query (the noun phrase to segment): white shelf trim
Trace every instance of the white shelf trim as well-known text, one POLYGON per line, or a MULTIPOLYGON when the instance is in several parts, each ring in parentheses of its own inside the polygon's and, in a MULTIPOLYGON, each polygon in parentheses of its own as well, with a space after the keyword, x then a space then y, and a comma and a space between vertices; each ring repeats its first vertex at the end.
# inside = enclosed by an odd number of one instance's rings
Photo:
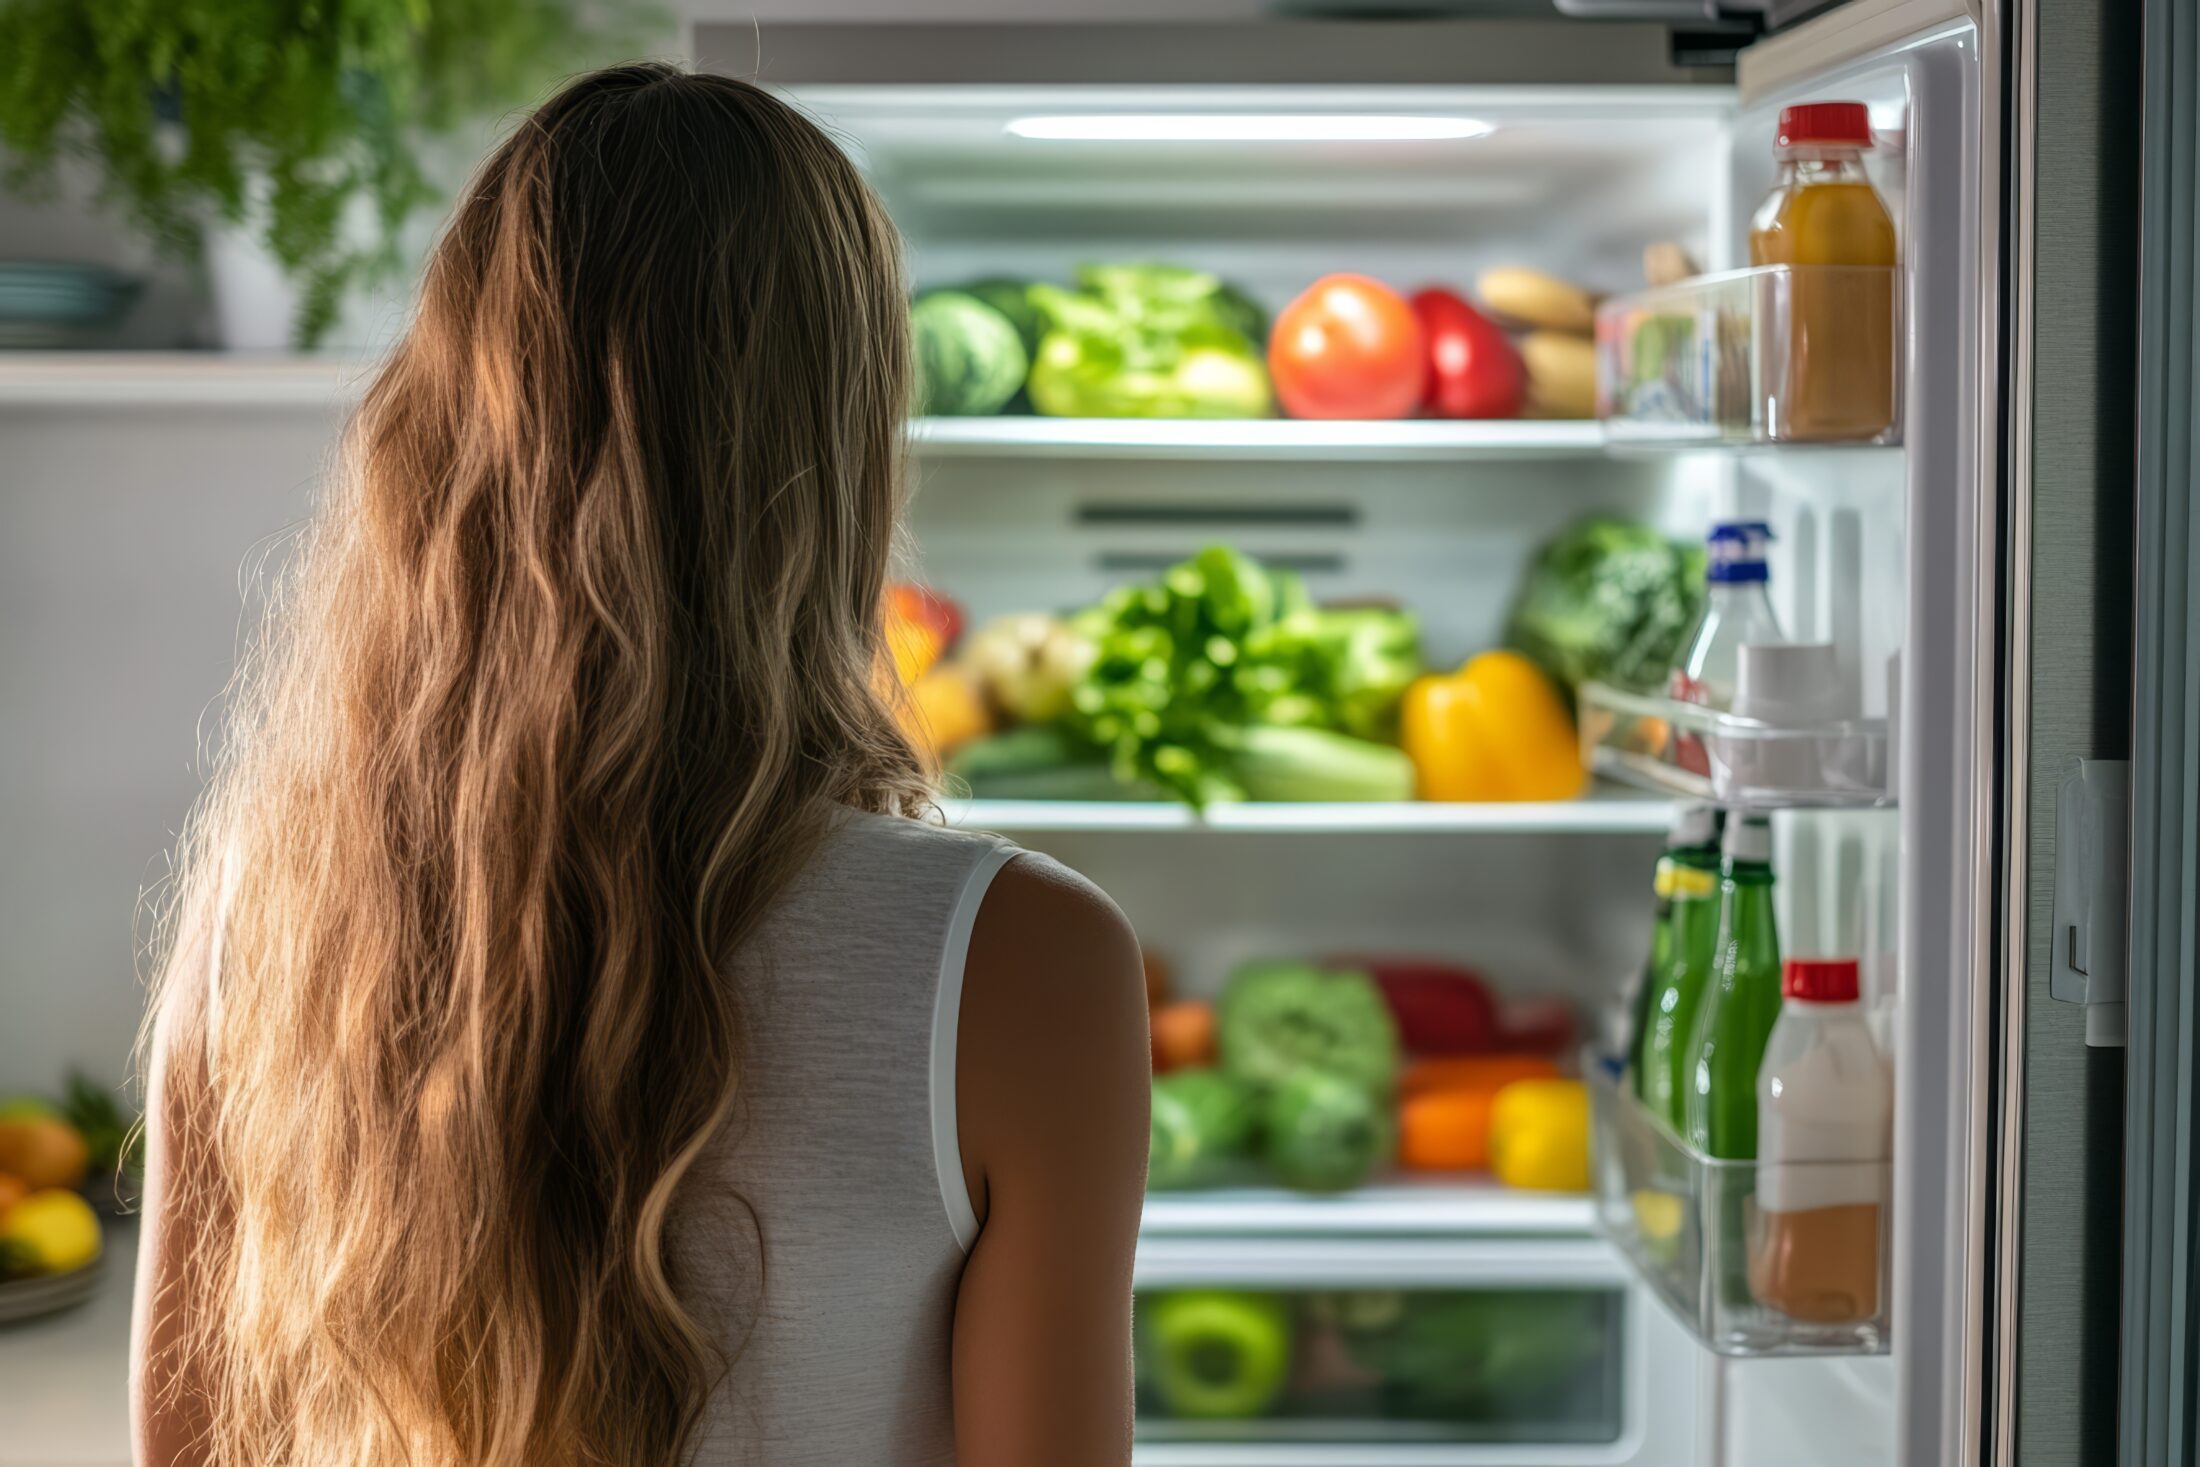
MULTIPOLYGON (((913 426, 913 442, 926 458, 1100 458, 1239 461, 1268 460, 1472 461, 1603 456, 1606 436, 1598 423, 1586 421, 1371 421, 1070 419, 1031 417, 922 418, 913 426)), ((0 351, 0 409, 47 407, 106 409, 175 407, 342 407, 355 400, 376 366, 372 360, 353 356, 309 356, 174 352, 98 353, 0 351)))
POLYGON ((1594 1234, 1594 1205, 1590 1196, 1517 1191, 1485 1179, 1380 1182, 1333 1196, 1312 1196, 1274 1188, 1242 1188, 1150 1193, 1146 1200, 1140 1236, 1147 1238, 1184 1236, 1321 1235, 1362 1237, 1378 1235, 1589 1237, 1594 1234))
POLYGON ((1390 833, 1401 832, 1524 834, 1627 834, 1664 832, 1671 808, 1663 798, 1601 793, 1579 801, 1463 804, 1432 802, 1364 803, 1253 803, 1211 806, 1203 817, 1178 804, 1093 801, 942 800, 941 807, 951 825, 1006 833, 1095 831, 1150 832, 1390 833))
POLYGON ((1068 419, 1031 417, 926 418, 916 426, 915 445, 928 457, 1078 457, 1259 460, 1352 459, 1403 461, 1601 457, 1605 449, 1602 427, 1594 421, 1459 421, 1419 420, 1330 422, 1275 419, 1068 419))
POLYGON ((54 352, 0 352, 0 408, 25 406, 142 408, 179 406, 330 407, 348 405, 358 394, 375 364, 353 357, 173 352, 86 353, 54 352))

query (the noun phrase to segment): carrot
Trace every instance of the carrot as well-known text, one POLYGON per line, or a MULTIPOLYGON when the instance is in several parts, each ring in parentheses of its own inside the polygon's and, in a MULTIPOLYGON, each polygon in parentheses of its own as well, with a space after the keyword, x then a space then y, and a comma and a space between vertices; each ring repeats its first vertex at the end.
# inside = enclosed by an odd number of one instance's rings
POLYGON ((1172 985, 1170 971, 1165 961, 1157 955, 1149 952, 1143 954, 1143 961, 1147 1003, 1150 1010, 1157 1008, 1167 1000, 1172 985))
POLYGON ((1164 1004, 1153 1010, 1150 1015, 1154 1069, 1158 1072, 1211 1064, 1218 1058, 1216 1016, 1211 1005, 1201 1000, 1182 1000, 1164 1004))
POLYGON ((1523 1055, 1480 1055, 1425 1058, 1413 1061, 1405 1068, 1400 1087, 1401 1094, 1409 1098, 1434 1092, 1468 1090, 1492 1092, 1513 1080, 1559 1078, 1559 1068, 1546 1058, 1523 1055))
POLYGON ((1405 1170, 1457 1171, 1481 1168, 1487 1164, 1490 1118, 1495 1091, 1486 1089, 1437 1090, 1408 1098, 1401 1106, 1399 1120, 1398 1164, 1405 1170))

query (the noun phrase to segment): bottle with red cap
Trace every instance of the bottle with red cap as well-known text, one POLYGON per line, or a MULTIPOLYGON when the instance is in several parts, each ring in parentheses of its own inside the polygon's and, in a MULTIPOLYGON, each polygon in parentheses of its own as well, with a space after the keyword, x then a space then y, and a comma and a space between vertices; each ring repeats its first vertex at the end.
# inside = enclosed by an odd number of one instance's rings
POLYGON ((1898 260, 1895 225, 1865 172, 1864 157, 1874 146, 1868 110, 1861 102, 1834 101, 1792 106, 1781 112, 1775 146, 1778 174, 1775 186, 1751 219, 1751 264, 1795 266, 1786 277, 1785 360, 1769 363, 1764 414, 1771 437, 1816 440, 1870 440, 1891 427, 1895 409, 1894 267, 1898 260))
POLYGON ((1849 1326, 1876 1318, 1883 1302, 1883 1215, 1888 1199, 1892 1104, 1891 1068, 1876 1044, 1861 1005, 1856 959, 1789 959, 1783 968, 1781 1013, 1767 1043, 1757 1083, 1758 1149, 1753 1217, 1748 1240, 1748 1283, 1756 1302, 1807 1325, 1849 1326))

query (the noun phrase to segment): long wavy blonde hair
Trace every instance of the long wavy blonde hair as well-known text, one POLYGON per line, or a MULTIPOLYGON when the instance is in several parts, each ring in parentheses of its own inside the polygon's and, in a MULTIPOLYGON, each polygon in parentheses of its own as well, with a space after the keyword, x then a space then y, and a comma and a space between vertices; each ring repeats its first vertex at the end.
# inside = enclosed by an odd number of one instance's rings
POLYGON ((428 267, 416 323, 365 394, 331 488, 243 673, 217 773, 185 836, 169 927, 221 912, 211 981, 175 952, 155 1001, 170 1168, 161 1212, 193 1230, 173 1247, 186 1272, 158 1306, 173 1313, 174 1356, 146 1373, 203 1423, 203 1455, 227 1466, 522 1467, 677 1462, 724 1363, 684 1305, 665 1243, 668 1208, 740 1082, 739 984, 728 963, 838 807, 912 813, 925 799, 920 766, 877 690, 880 604, 896 525, 910 366, 897 235, 854 166, 814 125, 755 85, 635 64, 579 79, 522 124, 479 170, 428 267))

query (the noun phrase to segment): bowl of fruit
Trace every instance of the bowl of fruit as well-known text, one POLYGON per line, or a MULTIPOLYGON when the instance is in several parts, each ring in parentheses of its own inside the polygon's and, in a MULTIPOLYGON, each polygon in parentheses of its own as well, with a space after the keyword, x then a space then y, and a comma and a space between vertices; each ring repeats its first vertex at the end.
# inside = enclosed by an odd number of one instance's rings
POLYGON ((103 1275, 104 1236, 100 1211, 116 1211, 126 1202, 123 1160, 128 1126, 113 1098, 80 1077, 73 1077, 62 1100, 25 1095, 0 1102, 0 1325, 42 1316, 80 1303, 98 1293, 103 1275))

